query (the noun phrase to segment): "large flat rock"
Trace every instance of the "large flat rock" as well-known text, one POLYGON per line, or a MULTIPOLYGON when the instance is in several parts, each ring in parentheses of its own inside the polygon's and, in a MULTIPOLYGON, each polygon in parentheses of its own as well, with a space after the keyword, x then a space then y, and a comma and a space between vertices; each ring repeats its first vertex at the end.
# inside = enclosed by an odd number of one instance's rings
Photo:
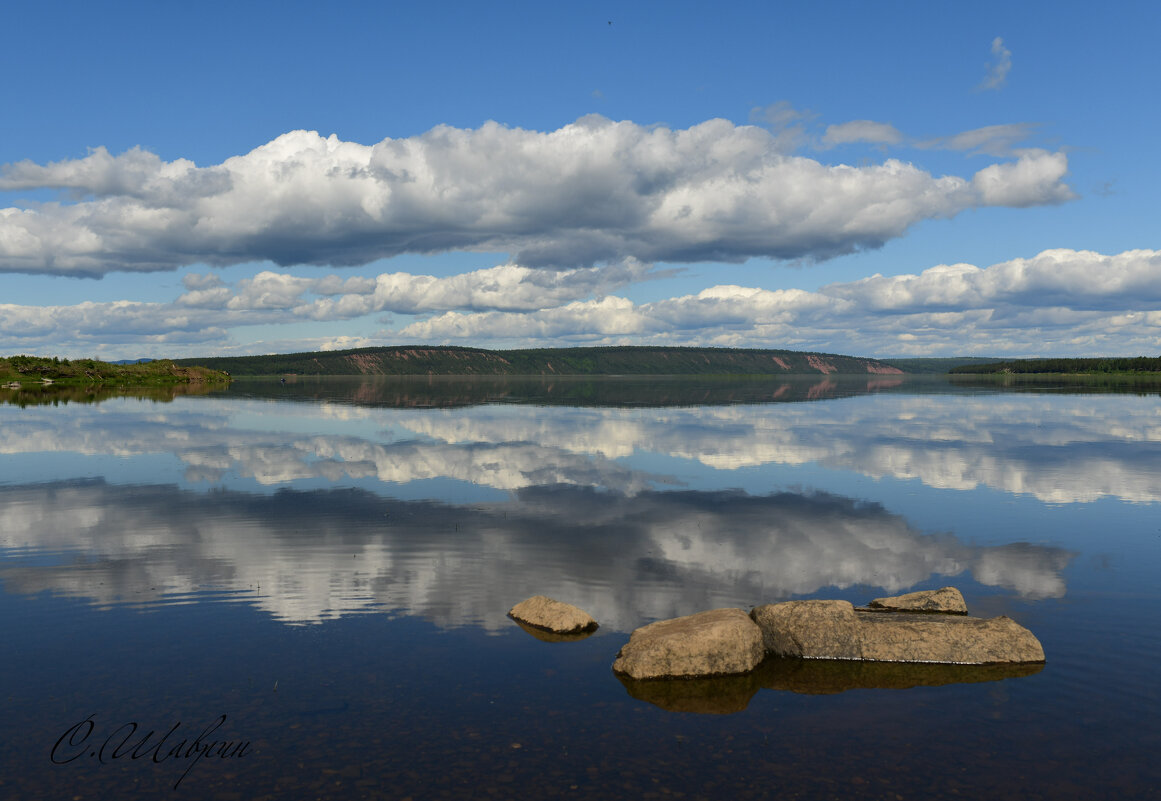
POLYGON ((898 612, 858 612, 848 601, 794 601, 756 607, 750 615, 762 631, 764 645, 769 654, 810 659, 830 659, 959 664, 981 664, 1043 662, 1045 658, 1041 644, 1031 632, 1005 616, 987 619, 964 616, 898 612))
POLYGON ((635 630, 619 653, 613 665, 614 671, 636 679, 683 678, 742 674, 753 670, 765 657, 762 633, 758 625, 741 609, 716 609, 684 617, 655 622, 635 630))
POLYGON ((859 612, 862 635, 862 659, 879 661, 948 663, 953 664, 978 664, 1044 662, 1045 656, 1041 644, 1030 631, 1006 616, 985 619, 958 615, 942 616, 903 613, 885 614, 859 612))

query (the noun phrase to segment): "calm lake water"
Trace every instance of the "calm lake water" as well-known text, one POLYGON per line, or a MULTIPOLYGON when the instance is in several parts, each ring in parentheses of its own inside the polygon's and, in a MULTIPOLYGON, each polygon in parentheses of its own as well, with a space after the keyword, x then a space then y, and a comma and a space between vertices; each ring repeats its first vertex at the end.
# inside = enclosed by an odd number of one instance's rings
POLYGON ((1157 667, 1161 646, 1161 398, 1155 388, 1129 393, 953 385, 942 379, 897 381, 699 381, 650 378, 542 381, 441 379, 241 381, 222 392, 134 397, 0 392, 0 605, 5 657, 0 663, 0 797, 17 799, 200 798, 213 799, 1011 798, 1161 798, 1161 705, 1157 667), (874 597, 948 585, 959 586, 976 616, 1010 615, 1041 638, 1048 662, 1033 670, 830 670, 780 662, 747 679, 643 687, 621 684, 610 665, 631 630, 650 621, 713 608, 808 598, 843 598, 861 605, 874 597), (506 618, 511 605, 535 593, 578 604, 601 622, 597 634, 578 642, 544 642, 506 618), (197 760, 194 741, 217 749, 197 760))

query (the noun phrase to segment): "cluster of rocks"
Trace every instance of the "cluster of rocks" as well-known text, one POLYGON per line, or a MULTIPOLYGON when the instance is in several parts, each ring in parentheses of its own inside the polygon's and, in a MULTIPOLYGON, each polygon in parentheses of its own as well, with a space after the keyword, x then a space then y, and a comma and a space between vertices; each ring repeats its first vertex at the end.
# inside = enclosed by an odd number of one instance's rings
MULTIPOLYGON (((634 631, 617 656, 612 668, 617 674, 633 679, 688 678, 748 675, 771 656, 813 660, 961 665, 1041 664, 1046 659, 1039 640, 1027 629, 1005 616, 985 619, 968 616, 962 593, 951 587, 874 600, 865 608, 840 600, 806 600, 756 606, 750 613, 734 608, 712 610, 646 625, 634 631)), ((524 626, 562 636, 582 636, 595 630, 598 623, 578 608, 539 595, 513 607, 509 614, 524 626)))
POLYGON ((960 591, 951 587, 874 600, 867 608, 856 608, 845 600, 792 601, 755 607, 748 615, 740 609, 713 610, 637 628, 616 658, 613 670, 637 679, 711 676, 750 673, 768 656, 808 659, 971 665, 1044 662, 1043 646, 1030 631, 1006 616, 984 619, 969 616, 960 591))

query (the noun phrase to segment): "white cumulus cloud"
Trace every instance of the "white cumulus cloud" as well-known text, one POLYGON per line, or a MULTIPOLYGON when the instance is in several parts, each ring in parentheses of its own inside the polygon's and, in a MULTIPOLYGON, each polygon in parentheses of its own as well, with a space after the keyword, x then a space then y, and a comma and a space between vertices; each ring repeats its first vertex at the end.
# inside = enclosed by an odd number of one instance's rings
POLYGON ((640 304, 613 298, 524 314, 498 311, 477 314, 454 311, 410 324, 401 331, 404 336, 442 342, 532 339, 563 339, 604 344, 699 344, 729 346, 784 347, 868 354, 929 354, 933 353, 1042 354, 1153 352, 1161 347, 1161 250, 1136 250, 1110 256, 1089 251, 1058 249, 981 268, 970 264, 938 265, 916 275, 880 276, 823 287, 815 292, 718 285, 691 295, 640 304))
POLYGON ((778 347, 869 355, 1141 355, 1161 351, 1161 250, 1132 250, 1110 255, 1089 251, 1055 249, 983 267, 962 263, 937 265, 919 273, 870 277, 807 291, 722 284, 691 294, 638 303, 615 294, 616 288, 653 277, 649 265, 631 261, 591 268, 544 271, 509 263, 446 277, 393 273, 370 277, 301 278, 268 271, 229 285, 213 275, 187 275, 182 279, 187 291, 171 303, 111 302, 53 306, 0 305, 0 350, 14 353, 66 348, 67 355, 90 355, 93 344, 157 345, 160 355, 241 353, 228 332, 247 326, 345 320, 385 313, 399 316, 378 337, 328 333, 325 339, 266 343, 263 353, 415 342, 450 343, 489 347, 519 347, 561 344, 643 344, 778 347))
MULTIPOLYGON (((936 176, 898 159, 866 166, 832 165, 788 153, 775 132, 718 119, 676 130, 588 116, 552 132, 530 131, 489 122, 475 130, 440 126, 418 136, 364 145, 309 131, 292 131, 250 152, 204 168, 183 159, 167 162, 140 148, 115 156, 99 148, 84 158, 39 165, 26 161, 0 166, 0 190, 59 189, 72 200, 0 209, 0 271, 95 276, 114 271, 168 270, 195 263, 222 265, 259 261, 289 264, 354 265, 404 253, 435 253, 456 250, 506 252, 527 268, 574 268, 633 259, 645 262, 741 261, 751 257, 822 259, 883 244, 922 220, 950 217, 976 206, 1057 203, 1072 196, 1064 181, 1068 161, 1062 153, 1030 151, 966 177, 936 176)), ((895 133, 862 121, 836 129, 831 137, 882 141, 895 133)))

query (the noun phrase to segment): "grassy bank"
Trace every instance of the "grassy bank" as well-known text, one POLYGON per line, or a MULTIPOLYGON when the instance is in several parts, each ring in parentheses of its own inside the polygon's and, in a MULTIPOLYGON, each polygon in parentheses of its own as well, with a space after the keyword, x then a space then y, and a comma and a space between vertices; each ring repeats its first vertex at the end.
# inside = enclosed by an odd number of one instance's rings
POLYGON ((20 355, 0 359, 0 388, 7 388, 52 385, 73 386, 111 386, 134 387, 165 386, 184 384, 228 384, 230 379, 227 373, 195 365, 178 365, 169 359, 136 364, 113 364, 91 359, 60 359, 56 357, 37 357, 20 355))

